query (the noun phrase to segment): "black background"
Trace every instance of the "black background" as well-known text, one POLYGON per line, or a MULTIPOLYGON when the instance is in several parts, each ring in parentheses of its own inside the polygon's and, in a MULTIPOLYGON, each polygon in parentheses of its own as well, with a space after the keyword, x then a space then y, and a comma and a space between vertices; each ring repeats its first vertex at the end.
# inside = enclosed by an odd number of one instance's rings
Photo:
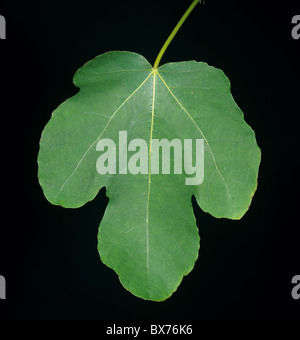
POLYGON ((231 81, 233 96, 245 114, 245 118, 256 133, 258 143, 262 150, 262 162, 259 178, 259 186, 250 210, 241 221, 218 220, 203 212, 194 204, 201 237, 201 250, 194 269, 183 281, 178 290, 170 299, 161 303, 144 301, 133 296, 121 286, 115 273, 100 262, 97 250, 97 229, 107 203, 104 190, 90 203, 78 210, 70 210, 52 206, 45 199, 37 180, 37 157, 40 135, 52 112, 60 103, 77 92, 72 80, 75 71, 87 61, 104 52, 114 50, 126 50, 140 53, 153 63, 163 43, 190 3, 188 0, 148 1, 86 1, 1 1, 0 12, 7 19, 7 40, 0 40, 1 185, 0 273, 7 279, 7 300, 0 300, 0 317, 6 319, 160 319, 300 319, 300 300, 294 301, 291 296, 292 277, 300 274, 299 253, 300 230, 299 223, 299 171, 300 57, 300 40, 291 39, 292 17, 300 13, 299 0, 253 2, 233 0, 219 1, 207 0, 205 6, 197 6, 168 50, 162 62, 190 60, 204 61, 211 65, 222 69, 231 81))

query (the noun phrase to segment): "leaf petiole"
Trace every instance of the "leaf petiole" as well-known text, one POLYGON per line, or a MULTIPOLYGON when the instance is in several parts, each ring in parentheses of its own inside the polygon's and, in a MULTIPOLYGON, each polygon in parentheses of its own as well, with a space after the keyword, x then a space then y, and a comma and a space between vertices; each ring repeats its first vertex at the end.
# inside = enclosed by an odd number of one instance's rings
POLYGON ((200 3, 202 2, 198 0, 194 0, 193 2, 185 13, 172 32, 160 51, 157 57, 154 65, 154 69, 157 69, 159 66, 161 60, 168 47, 176 35, 179 30, 198 3, 199 1, 200 3))

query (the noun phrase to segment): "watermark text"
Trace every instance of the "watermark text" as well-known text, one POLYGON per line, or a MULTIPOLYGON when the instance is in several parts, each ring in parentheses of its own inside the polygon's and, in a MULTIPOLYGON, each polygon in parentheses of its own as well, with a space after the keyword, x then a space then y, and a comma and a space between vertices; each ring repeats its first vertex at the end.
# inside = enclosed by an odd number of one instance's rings
POLYGON ((4 16, 0 15, 0 39, 6 39, 6 20, 4 16))
POLYGON ((300 39, 300 15, 295 15, 292 19, 292 24, 295 25, 292 30, 292 35, 293 39, 297 40, 300 39))
POLYGON ((166 139, 152 139, 149 146, 145 140, 141 139, 133 139, 128 144, 128 135, 127 131, 119 131, 118 149, 115 142, 111 139, 102 139, 97 142, 96 150, 102 152, 101 156, 97 159, 96 167, 97 171, 100 175, 115 174, 125 175, 129 173, 133 175, 144 174, 158 175, 159 174, 168 175, 172 174, 179 175, 184 171, 187 176, 185 179, 185 185, 201 185, 204 179, 204 150, 205 146, 204 139, 184 139, 183 144, 180 139, 174 139, 170 141, 166 139), (128 162, 128 153, 132 153, 130 157, 128 162), (117 152, 118 154, 118 170, 117 167, 117 152))
POLYGON ((3 275, 2 277, 0 274, 0 300, 2 299, 6 299, 6 281, 3 275))
POLYGON ((292 296, 294 300, 299 300, 300 298, 300 275, 297 275, 293 277, 292 282, 292 283, 294 286, 292 290, 292 296))

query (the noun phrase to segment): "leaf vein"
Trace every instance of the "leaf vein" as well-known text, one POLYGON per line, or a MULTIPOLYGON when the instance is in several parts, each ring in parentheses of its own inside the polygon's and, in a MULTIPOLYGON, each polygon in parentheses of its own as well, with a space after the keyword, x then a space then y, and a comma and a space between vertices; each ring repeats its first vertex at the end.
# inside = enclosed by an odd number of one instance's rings
POLYGON ((100 75, 112 74, 116 73, 127 72, 138 72, 147 71, 152 72, 152 70, 150 69, 131 69, 127 70, 119 70, 107 72, 95 72, 95 74, 100 75))
POLYGON ((115 116, 128 101, 139 91, 151 76, 152 76, 153 72, 147 76, 147 78, 130 94, 116 110, 112 115, 109 120, 108 122, 100 134, 96 139, 88 148, 84 154, 79 161, 74 170, 71 174, 65 181, 61 187, 57 195, 56 194, 56 198, 60 195, 66 185, 76 172, 87 155, 91 149, 98 141, 102 136, 108 127, 115 116))
POLYGON ((147 210, 147 215, 146 222, 147 228, 146 230, 147 248, 146 252, 147 256, 147 272, 148 290, 149 288, 149 269, 150 271, 149 262, 149 211, 150 203, 151 183, 151 162, 152 142, 153 133, 154 121, 155 104, 156 86, 156 74, 154 71, 153 76, 153 88, 152 109, 151 128, 150 132, 149 153, 149 170, 148 189, 147 210))
POLYGON ((221 173, 219 169, 214 155, 210 145, 207 139, 202 131, 193 118, 185 108, 183 105, 172 91, 170 87, 168 86, 166 82, 159 73, 158 71, 157 73, 158 75, 167 89, 170 93, 177 103, 187 115, 196 127, 203 137, 208 147, 212 158, 216 168, 216 170, 221 178, 226 188, 228 197, 231 199, 232 199, 232 197, 229 191, 229 189, 224 177, 221 173))

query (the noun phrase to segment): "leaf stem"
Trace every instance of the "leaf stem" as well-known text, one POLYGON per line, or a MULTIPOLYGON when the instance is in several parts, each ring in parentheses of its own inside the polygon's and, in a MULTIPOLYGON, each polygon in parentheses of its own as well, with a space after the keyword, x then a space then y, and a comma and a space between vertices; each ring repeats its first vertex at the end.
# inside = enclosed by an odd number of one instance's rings
POLYGON ((190 14, 196 6, 198 4, 199 0, 194 0, 193 2, 183 16, 176 26, 167 40, 160 51, 157 57, 154 65, 154 69, 157 69, 159 66, 161 60, 165 52, 172 41, 181 27, 184 23, 190 14))

